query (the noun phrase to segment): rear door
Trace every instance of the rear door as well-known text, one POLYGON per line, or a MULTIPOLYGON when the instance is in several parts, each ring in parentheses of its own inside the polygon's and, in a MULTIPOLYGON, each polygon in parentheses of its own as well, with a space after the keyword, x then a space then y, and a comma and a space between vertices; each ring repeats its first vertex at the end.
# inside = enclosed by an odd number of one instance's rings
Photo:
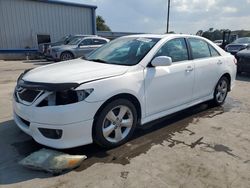
POLYGON ((194 87, 193 98, 194 100, 202 98, 208 96, 212 94, 214 90, 214 88, 219 78, 220 68, 223 64, 223 60, 218 52, 208 43, 204 40, 196 38, 189 38, 188 40, 192 55, 193 60, 195 67, 195 82, 194 87))

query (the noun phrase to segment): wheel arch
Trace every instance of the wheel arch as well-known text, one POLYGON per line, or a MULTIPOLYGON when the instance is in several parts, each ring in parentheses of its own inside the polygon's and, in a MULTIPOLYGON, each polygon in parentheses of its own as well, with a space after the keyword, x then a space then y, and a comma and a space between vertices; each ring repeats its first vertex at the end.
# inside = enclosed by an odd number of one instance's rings
POLYGON ((231 91, 231 77, 229 73, 224 73, 220 78, 221 80, 222 77, 226 77, 227 78, 229 82, 229 86, 228 91, 231 91))
POLYGON ((60 54, 60 59, 63 53, 68 53, 72 54, 73 58, 75 58, 75 55, 72 51, 68 50, 64 50, 66 51, 62 51, 60 54))
POLYGON ((96 122, 97 118, 100 113, 104 108, 107 104, 117 99, 126 99, 133 103, 135 106, 137 113, 138 118, 138 122, 139 124, 142 116, 142 112, 141 105, 138 99, 134 95, 127 93, 122 93, 120 94, 114 95, 114 96, 105 101, 97 111, 95 114, 94 119, 93 125, 92 128, 92 136, 94 136, 95 132, 94 126, 96 122))

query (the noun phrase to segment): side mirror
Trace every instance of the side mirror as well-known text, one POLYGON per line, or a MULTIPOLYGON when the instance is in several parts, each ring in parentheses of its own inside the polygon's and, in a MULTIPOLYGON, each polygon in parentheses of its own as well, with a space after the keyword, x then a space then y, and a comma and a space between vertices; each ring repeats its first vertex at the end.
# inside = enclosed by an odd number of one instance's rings
POLYGON ((156 57, 152 60, 151 65, 155 67, 160 66, 170 66, 172 63, 172 58, 167 56, 160 56, 156 57))

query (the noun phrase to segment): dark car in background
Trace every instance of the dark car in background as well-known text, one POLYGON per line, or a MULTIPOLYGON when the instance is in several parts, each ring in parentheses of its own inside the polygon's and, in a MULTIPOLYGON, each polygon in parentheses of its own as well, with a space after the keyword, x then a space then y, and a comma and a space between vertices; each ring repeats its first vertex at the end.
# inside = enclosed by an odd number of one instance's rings
POLYGON ((242 37, 244 38, 239 38, 235 40, 235 41, 231 43, 226 46, 225 50, 233 55, 236 55, 238 52, 247 48, 250 46, 250 37, 242 37))
POLYGON ((245 72, 249 72, 250 74, 250 45, 249 47, 245 49, 240 51, 236 54, 236 58, 238 59, 237 68, 237 72, 240 73, 245 72))
POLYGON ((70 41, 75 39, 89 36, 94 36, 92 35, 83 35, 79 34, 77 35, 67 35, 62 38, 58 41, 53 43, 45 43, 39 44, 38 48, 38 52, 42 55, 43 55, 48 59, 50 59, 50 48, 55 46, 59 46, 68 44, 70 41))

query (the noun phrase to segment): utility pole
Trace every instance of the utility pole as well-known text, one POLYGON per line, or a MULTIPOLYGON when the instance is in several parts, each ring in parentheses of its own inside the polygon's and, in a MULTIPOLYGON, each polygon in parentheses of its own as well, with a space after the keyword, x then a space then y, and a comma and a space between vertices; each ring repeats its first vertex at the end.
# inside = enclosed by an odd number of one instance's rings
POLYGON ((168 0, 168 8, 167 21, 167 28, 166 33, 169 33, 169 24, 170 10, 170 0, 168 0))

